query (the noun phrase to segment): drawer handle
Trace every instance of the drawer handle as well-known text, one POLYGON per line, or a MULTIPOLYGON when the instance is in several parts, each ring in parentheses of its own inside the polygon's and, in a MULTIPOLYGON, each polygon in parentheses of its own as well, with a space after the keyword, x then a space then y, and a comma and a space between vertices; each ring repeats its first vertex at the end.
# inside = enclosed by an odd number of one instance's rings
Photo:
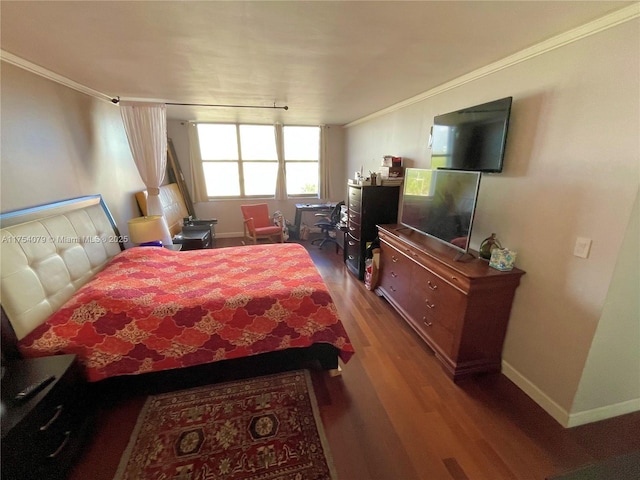
POLYGON ((356 258, 354 256, 350 255, 348 256, 349 260, 353 260, 356 258))
POLYGON ((458 281, 458 277, 454 276, 453 276, 450 278, 454 281, 458 281))
POLYGON ((355 227, 351 227, 350 225, 349 229, 350 231, 354 231, 357 229, 355 227))
POLYGON ((71 431, 66 431, 64 435, 65 435, 65 437, 59 447, 52 453, 48 455, 48 458, 52 459, 57 457, 64 449, 69 441, 71 436, 71 431))
POLYGON ((399 276, 394 272, 392 270, 391 275, 392 277, 396 278, 399 276))
POLYGON ((430 281, 427 282, 429 288, 432 290, 437 290, 438 288, 439 287, 435 284, 434 284, 430 281))
POLYGON ((61 414, 63 410, 63 405, 58 405, 54 414, 52 418, 44 425, 39 428, 40 431, 46 431, 57 419, 61 414))
POLYGON ((390 286, 389 289, 394 292, 396 292, 396 289, 392 286, 390 286))
POLYGON ((393 254, 391 258, 393 263, 397 263, 398 262, 398 258, 394 255, 393 254))
POLYGON ((423 324, 427 326, 427 327, 431 327, 432 326, 432 322, 430 322, 426 321, 426 317, 423 317, 423 324))
POLYGON ((355 246, 355 242, 350 241, 348 242, 349 246, 355 246))
POLYGON ((430 309, 434 309, 435 308, 435 304, 430 304, 428 299, 425 299, 426 307, 430 309))

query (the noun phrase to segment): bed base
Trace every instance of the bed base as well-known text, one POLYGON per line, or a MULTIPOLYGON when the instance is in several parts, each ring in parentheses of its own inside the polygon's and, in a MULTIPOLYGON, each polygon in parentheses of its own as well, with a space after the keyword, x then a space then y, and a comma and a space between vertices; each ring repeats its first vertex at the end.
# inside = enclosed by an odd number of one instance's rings
POLYGON ((304 368, 315 370, 327 370, 331 373, 339 371, 338 358, 339 349, 329 344, 315 344, 305 348, 295 348, 235 359, 223 360, 195 366, 157 372, 151 372, 138 375, 126 375, 109 378, 90 384, 97 399, 109 399, 114 400, 139 395, 149 395, 190 388, 205 385, 277 373, 304 368))
MULTIPOLYGON (((339 363, 339 350, 331 344, 320 343, 304 348, 294 348, 235 359, 224 360, 195 366, 142 374, 114 377, 89 384, 96 400, 125 398, 133 396, 155 394, 223 382, 299 369, 303 368, 328 371, 330 376, 341 376, 341 369, 339 363)), ((17 346, 17 338, 3 309, 1 319, 2 345, 1 343, 2 363, 22 358, 17 346)))

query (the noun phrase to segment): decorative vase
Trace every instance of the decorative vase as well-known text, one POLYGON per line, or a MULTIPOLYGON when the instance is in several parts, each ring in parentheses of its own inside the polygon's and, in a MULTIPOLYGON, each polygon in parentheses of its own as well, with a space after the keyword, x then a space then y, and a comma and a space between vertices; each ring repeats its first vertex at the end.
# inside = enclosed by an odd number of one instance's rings
POLYGON ((486 238, 481 244, 479 250, 479 256, 484 259, 489 260, 491 256, 492 251, 497 248, 501 248, 500 242, 498 240, 495 233, 492 233, 490 237, 486 238))

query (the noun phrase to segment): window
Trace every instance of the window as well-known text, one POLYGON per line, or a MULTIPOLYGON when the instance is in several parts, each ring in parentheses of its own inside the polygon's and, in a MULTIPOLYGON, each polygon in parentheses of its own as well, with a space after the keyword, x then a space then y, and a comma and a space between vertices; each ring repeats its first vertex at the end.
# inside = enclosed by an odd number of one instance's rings
POLYGON ((276 127, 270 125, 198 124, 197 129, 206 187, 208 196, 220 198, 247 197, 275 197, 279 165, 283 162, 286 175, 286 192, 288 196, 317 196, 319 180, 320 127, 283 127, 283 146, 284 158, 278 159, 276 140, 276 127))
POLYGON ((291 196, 300 195, 318 195, 320 144, 320 127, 286 126, 283 128, 284 138, 284 150, 287 194, 291 196))

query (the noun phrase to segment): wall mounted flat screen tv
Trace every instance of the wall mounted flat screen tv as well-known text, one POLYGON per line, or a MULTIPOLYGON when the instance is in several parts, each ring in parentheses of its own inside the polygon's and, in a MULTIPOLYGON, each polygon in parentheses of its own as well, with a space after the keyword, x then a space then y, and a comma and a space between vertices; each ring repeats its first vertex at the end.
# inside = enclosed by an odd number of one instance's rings
POLYGON ((405 172, 401 216, 401 224, 411 229, 440 241, 463 253, 468 251, 481 176, 481 172, 429 169, 407 168, 405 172))
POLYGON ((479 171, 489 173, 500 173, 503 169, 504 156, 512 101, 512 97, 506 97, 498 100, 436 116, 434 122, 431 141, 432 143, 431 168, 441 168, 472 171, 479 171))

